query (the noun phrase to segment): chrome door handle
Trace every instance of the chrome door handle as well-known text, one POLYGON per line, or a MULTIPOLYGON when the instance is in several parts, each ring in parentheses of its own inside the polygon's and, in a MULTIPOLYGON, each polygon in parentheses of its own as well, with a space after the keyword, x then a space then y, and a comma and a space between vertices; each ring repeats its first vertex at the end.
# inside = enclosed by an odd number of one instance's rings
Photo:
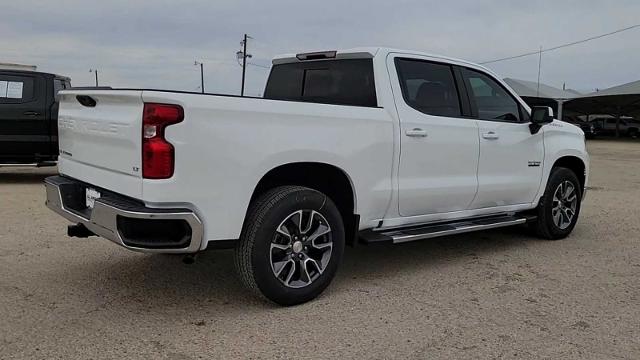
POLYGON ((410 137, 426 137, 427 135, 427 131, 419 128, 413 128, 415 129, 407 130, 406 130, 405 134, 410 137))
POLYGON ((495 140, 499 139, 499 135, 492 131, 490 131, 483 134, 482 135, 483 138, 489 140, 495 140))

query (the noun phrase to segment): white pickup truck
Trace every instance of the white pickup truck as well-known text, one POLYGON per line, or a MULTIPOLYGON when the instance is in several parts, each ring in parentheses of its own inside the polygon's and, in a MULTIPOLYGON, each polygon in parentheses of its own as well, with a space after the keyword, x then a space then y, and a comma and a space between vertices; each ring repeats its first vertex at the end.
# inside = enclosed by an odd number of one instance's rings
POLYGON ((283 306, 301 303, 318 296, 334 278, 346 244, 399 243, 485 229, 528 223, 544 239, 564 239, 575 227, 587 182, 589 160, 582 131, 578 127, 554 120, 550 108, 529 108, 505 83, 487 69, 465 61, 415 52, 380 48, 358 49, 287 55, 276 57, 262 98, 150 90, 62 90, 59 117, 59 176, 46 178, 47 206, 74 223, 68 230, 69 236, 101 236, 134 251, 191 254, 208 249, 233 247, 240 278, 248 288, 283 306))

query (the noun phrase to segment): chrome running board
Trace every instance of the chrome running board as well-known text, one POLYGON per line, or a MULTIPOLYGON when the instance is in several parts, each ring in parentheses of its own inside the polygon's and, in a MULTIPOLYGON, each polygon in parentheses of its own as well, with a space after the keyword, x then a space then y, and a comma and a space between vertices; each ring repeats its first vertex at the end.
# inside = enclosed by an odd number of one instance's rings
POLYGON ((424 225, 397 229, 376 231, 368 230, 362 231, 359 235, 361 242, 368 244, 390 242, 395 244, 444 236, 497 228, 523 224, 534 218, 517 215, 500 215, 502 216, 487 217, 470 220, 459 220, 450 222, 424 225))

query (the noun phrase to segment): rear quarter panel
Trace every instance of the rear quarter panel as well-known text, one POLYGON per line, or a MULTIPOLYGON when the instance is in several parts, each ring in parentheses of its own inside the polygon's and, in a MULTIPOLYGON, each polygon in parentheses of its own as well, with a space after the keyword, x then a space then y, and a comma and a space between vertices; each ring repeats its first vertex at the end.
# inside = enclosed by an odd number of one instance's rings
POLYGON ((343 170, 351 180, 355 194, 356 213, 361 215, 361 225, 369 220, 382 218, 387 208, 392 186, 393 138, 393 120, 385 109, 281 101, 247 98, 154 92, 143 92, 143 102, 179 103, 185 110, 185 121, 166 128, 166 137, 175 146, 176 160, 174 177, 166 180, 143 180, 143 201, 168 207, 174 204, 193 206, 205 224, 205 239, 214 240, 235 239, 239 236, 252 193, 259 181, 268 171, 283 164, 299 162, 317 162, 333 165, 343 170))

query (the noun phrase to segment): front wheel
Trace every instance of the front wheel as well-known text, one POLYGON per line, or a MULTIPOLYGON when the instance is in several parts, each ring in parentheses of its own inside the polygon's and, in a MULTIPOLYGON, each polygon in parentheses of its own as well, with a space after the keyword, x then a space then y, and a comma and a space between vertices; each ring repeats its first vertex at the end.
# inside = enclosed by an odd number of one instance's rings
POLYGON ((282 186, 268 191, 253 201, 250 207, 235 254, 236 267, 243 282, 249 289, 280 305, 294 305, 308 301, 318 296, 330 283, 336 272, 344 251, 345 240, 343 221, 337 208, 330 198, 315 190, 298 186, 282 186))
POLYGON ((537 219, 534 225, 536 231, 539 236, 545 239, 554 240, 565 238, 571 233, 576 224, 580 210, 582 195, 582 191, 579 180, 574 172, 567 168, 557 167, 552 170, 545 192, 538 205, 537 212, 537 219))

